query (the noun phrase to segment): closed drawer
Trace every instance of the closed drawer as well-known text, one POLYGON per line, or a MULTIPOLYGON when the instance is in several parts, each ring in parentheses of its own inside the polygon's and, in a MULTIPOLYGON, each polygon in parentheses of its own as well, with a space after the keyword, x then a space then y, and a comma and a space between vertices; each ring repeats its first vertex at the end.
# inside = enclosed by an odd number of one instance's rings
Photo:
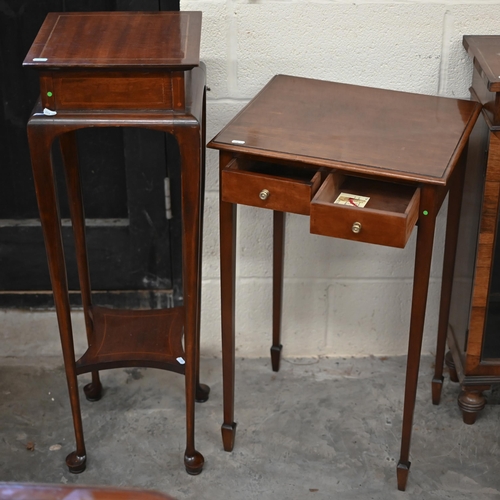
POLYGON ((52 72, 41 79, 41 96, 43 106, 55 111, 70 110, 103 110, 118 109, 165 110, 174 108, 172 92, 173 86, 171 73, 165 72, 140 72, 104 71, 71 71, 62 73, 52 72))
POLYGON ((311 203, 310 218, 311 233, 377 244, 401 248, 405 246, 418 217, 420 191, 417 187, 348 176, 335 172, 329 174, 311 203), (334 203, 342 192, 357 196, 370 197, 363 209, 354 205, 360 202, 353 198, 348 197, 349 201, 348 205, 334 203))
POLYGON ((308 215, 310 211, 311 200, 321 184, 321 172, 298 167, 288 166, 271 163, 252 161, 241 158, 234 158, 221 173, 221 196, 223 201, 227 202, 247 205, 279 211, 308 215))

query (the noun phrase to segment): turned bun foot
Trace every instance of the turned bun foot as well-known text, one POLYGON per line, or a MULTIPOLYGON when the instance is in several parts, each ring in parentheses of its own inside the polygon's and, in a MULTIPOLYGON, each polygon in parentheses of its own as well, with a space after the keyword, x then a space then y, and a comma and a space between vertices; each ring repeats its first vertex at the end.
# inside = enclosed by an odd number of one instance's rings
POLYGON ((234 446, 236 428, 237 424, 234 422, 231 424, 223 424, 221 428, 223 444, 224 450, 228 452, 232 451, 234 446))
POLYGON ((272 346, 270 350, 271 354, 272 370, 276 372, 279 371, 280 366, 280 362, 282 347, 284 346, 280 345, 278 346, 272 346))
POLYGON ((397 482, 398 490, 403 491, 405 491, 411 462, 403 462, 399 461, 397 467, 397 482))
POLYGON ((440 402, 441 395, 444 377, 442 376, 439 378, 433 378, 432 383, 432 403, 437 406, 440 402))
POLYGON ((462 390, 458 398, 458 403, 459 407, 462 411, 463 421, 466 424, 471 425, 475 423, 478 413, 485 407, 486 401, 481 391, 467 390, 462 390))
POLYGON ((70 473, 77 474, 82 473, 86 468, 86 455, 78 456, 76 451, 69 454, 66 458, 66 463, 68 467, 70 473))
POLYGON ((195 401, 199 403, 201 403, 206 402, 209 398, 210 388, 208 385, 204 384, 199 384, 196 388, 195 401))
POLYGON ((85 385, 83 389, 86 399, 91 402, 95 402, 100 400, 102 396, 102 384, 99 382, 98 384, 92 383, 85 385))
POLYGON ((450 380, 453 382, 459 382, 458 376, 456 370, 451 351, 448 351, 445 356, 445 363, 449 370, 450 380))
POLYGON ((204 462, 204 458, 202 454, 195 450, 191 453, 186 452, 184 458, 184 462, 187 473, 191 475, 197 475, 201 473, 203 468, 204 462))

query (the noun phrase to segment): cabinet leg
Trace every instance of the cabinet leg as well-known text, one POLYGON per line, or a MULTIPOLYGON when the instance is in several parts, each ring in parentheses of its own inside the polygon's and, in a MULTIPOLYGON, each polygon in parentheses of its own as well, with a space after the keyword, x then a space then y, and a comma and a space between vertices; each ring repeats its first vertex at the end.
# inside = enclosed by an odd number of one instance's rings
POLYGON ((463 422, 468 425, 471 425, 475 423, 478 413, 485 407, 486 401, 481 391, 473 387, 469 388, 464 387, 461 392, 458 398, 458 407, 462 410, 463 422))
POLYGON ((283 287, 284 242, 285 240, 285 215, 283 212, 273 211, 273 343, 271 349, 271 354, 272 370, 276 372, 279 371, 282 346, 280 342, 281 332, 282 305, 283 287))
POLYGON ((459 380, 454 362, 451 351, 446 352, 445 361, 447 367, 448 367, 450 379, 453 382, 459 382, 459 380))

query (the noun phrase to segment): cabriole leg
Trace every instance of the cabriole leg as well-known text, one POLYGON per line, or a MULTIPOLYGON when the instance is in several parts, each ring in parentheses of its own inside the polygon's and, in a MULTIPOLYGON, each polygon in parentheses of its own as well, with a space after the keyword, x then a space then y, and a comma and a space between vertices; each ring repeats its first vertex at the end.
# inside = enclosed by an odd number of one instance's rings
POLYGON ((199 255, 201 223, 200 211, 201 207, 201 138, 200 129, 184 127, 179 129, 176 135, 180 150, 181 160, 182 219, 183 229, 182 246, 183 250, 184 332, 186 362, 185 367, 186 409, 186 448, 184 458, 185 467, 187 472, 193 476, 201 473, 204 463, 204 456, 195 449, 195 404, 199 350, 199 313, 197 309, 199 304, 200 273, 199 269, 200 259, 199 255))
POLYGON ((28 126, 28 135, 35 187, 47 254, 49 271, 52 286, 61 342, 75 433, 77 449, 65 459, 70 472, 75 473, 84 472, 86 465, 86 452, 85 448, 77 379, 69 300, 66 269, 62 239, 60 219, 51 160, 51 145, 56 134, 53 128, 43 124, 30 122, 28 126))

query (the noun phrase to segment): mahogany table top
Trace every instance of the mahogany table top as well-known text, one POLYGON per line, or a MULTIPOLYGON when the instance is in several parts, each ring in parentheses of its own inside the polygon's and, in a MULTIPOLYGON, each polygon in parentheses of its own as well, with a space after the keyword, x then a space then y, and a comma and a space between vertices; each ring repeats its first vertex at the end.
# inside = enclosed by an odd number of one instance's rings
POLYGON ((332 167, 347 171, 416 182, 445 185, 467 141, 468 136, 480 111, 480 104, 471 101, 378 89, 297 77, 277 75, 262 90, 208 145, 212 148, 310 166, 332 167))
POLYGON ((33 66, 39 69, 60 67, 89 69, 105 67, 109 69, 130 68, 150 68, 189 69, 199 65, 199 53, 201 30, 201 12, 134 12, 50 13, 46 18, 24 62, 25 66, 33 66))

